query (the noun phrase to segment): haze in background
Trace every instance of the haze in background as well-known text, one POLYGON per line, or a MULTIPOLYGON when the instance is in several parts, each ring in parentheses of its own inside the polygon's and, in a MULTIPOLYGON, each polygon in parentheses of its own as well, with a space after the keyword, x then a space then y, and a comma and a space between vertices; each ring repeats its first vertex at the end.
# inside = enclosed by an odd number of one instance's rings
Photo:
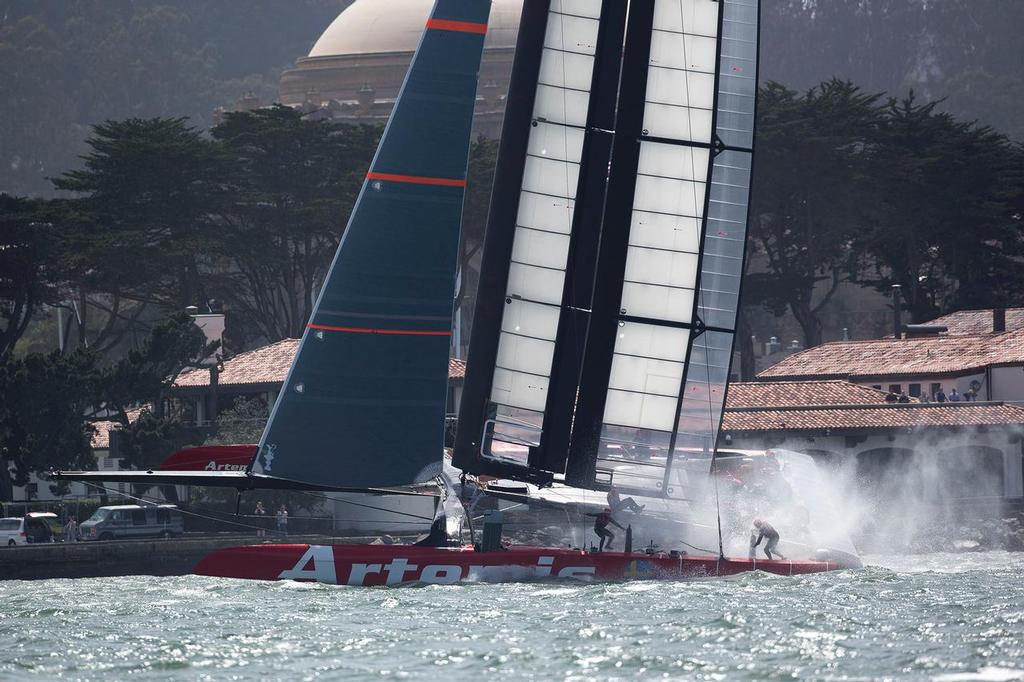
MULTIPOLYGON (((0 189, 3 193, 42 196, 54 194, 48 179, 76 165, 90 126, 103 120, 133 117, 188 116, 196 126, 209 127, 215 107, 229 107, 249 92, 265 104, 275 100, 280 72, 302 56, 350 0, 244 0, 212 3, 196 0, 0 0, 0 189)), ((1015 0, 829 0, 767 0, 764 5, 761 79, 803 89, 833 76, 851 80, 869 90, 903 94, 912 87, 926 98, 949 97, 944 105, 957 116, 978 119, 1017 139, 1024 139, 1024 115, 1016 104, 1024 99, 1024 40, 1018 30, 1024 23, 1024 4, 1015 0)))

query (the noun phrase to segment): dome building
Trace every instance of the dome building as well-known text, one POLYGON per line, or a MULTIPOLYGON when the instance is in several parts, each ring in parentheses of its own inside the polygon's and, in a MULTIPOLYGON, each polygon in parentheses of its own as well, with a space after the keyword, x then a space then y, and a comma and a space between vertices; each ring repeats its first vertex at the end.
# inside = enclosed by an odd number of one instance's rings
MULTIPOLYGON (((331 119, 356 123, 384 123, 390 113, 432 7, 434 0, 357 0, 337 17, 315 43, 308 56, 298 59, 295 66, 282 74, 279 86, 279 101, 331 119)), ((522 5, 522 0, 493 0, 478 89, 475 132, 497 137, 501 125, 522 5)))

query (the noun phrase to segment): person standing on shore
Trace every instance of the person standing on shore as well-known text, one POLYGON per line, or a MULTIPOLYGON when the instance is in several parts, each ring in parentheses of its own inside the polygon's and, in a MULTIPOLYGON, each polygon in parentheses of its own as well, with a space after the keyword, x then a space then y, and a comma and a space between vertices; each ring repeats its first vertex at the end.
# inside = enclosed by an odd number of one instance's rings
POLYGON ((256 517, 257 533, 257 537, 265 537, 266 533, 265 527, 266 523, 266 511, 262 504, 262 501, 257 501, 254 513, 256 517))
POLYGON ((64 541, 71 543, 77 542, 78 528, 77 522, 74 516, 69 516, 64 528, 64 541))
POLYGON ((283 537, 287 538, 288 534, 288 512, 284 504, 282 504, 277 512, 276 516, 277 530, 283 537))

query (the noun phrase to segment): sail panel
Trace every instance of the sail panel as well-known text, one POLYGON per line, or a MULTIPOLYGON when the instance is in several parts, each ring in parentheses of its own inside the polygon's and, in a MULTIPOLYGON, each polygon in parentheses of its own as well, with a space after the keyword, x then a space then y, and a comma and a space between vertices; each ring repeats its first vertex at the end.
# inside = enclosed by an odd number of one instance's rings
POLYGON ((723 5, 722 44, 718 75, 719 82, 716 133, 726 146, 748 149, 753 148, 754 121, 757 89, 758 21, 758 0, 724 0, 723 5))
MULTIPOLYGON (((522 479, 535 471, 565 473, 567 483, 595 488, 610 482, 650 494, 686 497, 689 479, 673 462, 713 452, 729 370, 744 253, 757 75, 757 0, 658 0, 629 4, 624 43, 601 42, 605 23, 586 23, 616 3, 594 1, 587 12, 567 11, 568 2, 550 2, 540 55, 530 131, 522 142, 525 172, 520 176, 517 215, 509 237, 509 263, 498 335, 479 447, 481 456, 524 467, 500 471, 522 479), (617 47, 621 79, 603 95, 616 98, 599 123, 593 120, 600 62, 617 47)), ((472 471, 487 471, 476 459, 472 471)), ((576 0, 575 11, 588 3, 576 0)))
POLYGON ((686 477, 682 466, 673 467, 672 462, 699 459, 708 467, 713 456, 725 401, 735 338, 747 229, 757 82, 758 0, 723 0, 721 57, 719 62, 716 125, 716 134, 725 147, 712 161, 700 278, 697 297, 697 314, 708 328, 693 340, 687 367, 687 377, 682 395, 665 486, 668 492, 682 490, 686 477))
POLYGON ((684 141, 710 143, 712 132, 719 4, 716 0, 656 0, 649 62, 647 94, 645 98, 644 125, 645 134, 653 137, 684 141))
POLYGON ((688 368, 686 385, 683 394, 676 427, 677 432, 674 447, 674 455, 682 459, 690 459, 709 456, 713 450, 721 418, 731 361, 734 333, 707 331, 694 341, 688 368))
MULTIPOLYGON (((620 339, 616 339, 604 399, 600 435, 595 444, 586 430, 588 407, 584 407, 579 442, 573 442, 575 466, 571 480, 587 487, 612 482, 636 491, 677 497, 686 495, 686 477, 673 468, 673 460, 713 453, 728 376, 744 253, 756 89, 757 0, 656 0, 647 62, 641 139, 620 300, 619 324, 640 318, 646 325, 669 328, 682 334, 675 351, 679 365, 624 360, 620 339), (594 467, 585 466, 589 455, 594 467)), ((612 173, 627 171, 628 157, 613 161, 612 173)), ((608 333, 608 329, 591 327, 591 340, 608 333)), ((603 353, 598 342, 587 353, 603 353)))
POLYGON ((708 327, 735 329, 743 267, 746 235, 748 198, 750 190, 751 156, 750 152, 724 151, 714 159, 702 269, 698 313, 708 327))
POLYGON ((538 78, 537 97, 527 144, 519 210, 508 273, 504 313, 498 340, 498 355, 493 372, 490 397, 495 406, 534 410, 542 416, 538 428, 543 429, 543 417, 554 360, 555 344, 546 339, 556 339, 570 256, 570 240, 574 208, 580 181, 581 166, 595 61, 602 3, 598 0, 568 3, 552 2, 548 14, 538 78), (520 301, 549 308, 545 313, 532 316, 533 339, 524 340, 505 319, 521 316, 520 301), (545 225, 549 232, 539 232, 538 225, 545 225), (512 357, 524 358, 513 363, 512 357))
POLYGON ((429 479, 440 470, 456 259, 477 76, 490 4, 489 0, 438 0, 434 7, 309 322, 261 441, 252 472, 299 483, 352 489, 404 485, 429 479))

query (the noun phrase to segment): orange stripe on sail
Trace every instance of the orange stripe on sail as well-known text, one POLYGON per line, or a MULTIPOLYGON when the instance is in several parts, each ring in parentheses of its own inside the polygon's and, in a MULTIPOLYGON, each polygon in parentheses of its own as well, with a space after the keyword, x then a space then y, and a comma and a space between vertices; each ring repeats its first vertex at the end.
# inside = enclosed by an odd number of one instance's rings
POLYGON ((487 31, 487 24, 482 23, 435 19, 429 19, 426 24, 426 28, 431 29, 470 33, 484 35, 487 31))
POLYGON ((466 180, 462 179, 432 177, 395 174, 374 172, 370 171, 367 175, 367 179, 372 180, 377 180, 415 184, 447 186, 462 187, 466 187, 466 180))
POLYGON ((404 330, 388 329, 366 328, 322 325, 310 323, 306 327, 315 330, 336 331, 340 332, 391 335, 426 336, 451 336, 451 331, 445 330, 404 330))

